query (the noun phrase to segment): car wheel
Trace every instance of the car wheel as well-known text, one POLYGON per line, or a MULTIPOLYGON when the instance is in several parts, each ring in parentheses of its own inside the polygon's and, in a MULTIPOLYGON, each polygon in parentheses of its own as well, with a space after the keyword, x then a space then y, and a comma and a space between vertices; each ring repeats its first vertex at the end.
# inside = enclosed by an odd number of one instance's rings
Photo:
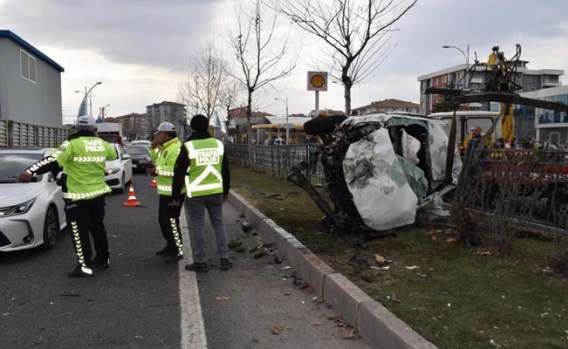
POLYGON ((118 191, 119 193, 123 193, 127 191, 128 187, 128 184, 125 179, 125 175, 123 173, 121 181, 121 186, 119 190, 118 191))
POLYGON ((43 238, 44 242, 41 246, 43 250, 49 250, 53 248, 56 244, 59 232, 60 232, 60 222, 59 224, 57 209, 53 206, 49 206, 45 218, 44 225, 43 238))

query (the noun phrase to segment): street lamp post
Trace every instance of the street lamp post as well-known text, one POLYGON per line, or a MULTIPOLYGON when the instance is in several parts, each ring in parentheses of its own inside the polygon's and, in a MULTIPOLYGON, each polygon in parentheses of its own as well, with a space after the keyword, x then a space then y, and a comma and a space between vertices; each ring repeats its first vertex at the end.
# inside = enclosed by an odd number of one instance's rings
POLYGON ((277 100, 283 101, 285 102, 286 112, 286 145, 290 144, 289 143, 289 122, 288 103, 288 98, 286 97, 285 99, 279 98, 278 97, 274 99, 277 100))
POLYGON ((102 122, 104 122, 105 116, 105 109, 111 105, 109 104, 105 105, 103 108, 102 106, 101 113, 101 118, 102 122))
MULTIPOLYGON (((85 103, 89 102, 89 115, 93 116, 92 115, 92 98, 91 91, 98 85, 102 84, 102 82, 98 81, 100 82, 96 82, 91 88, 87 90, 87 86, 85 86, 85 90, 84 99, 85 103)), ((75 90, 76 93, 81 93, 82 91, 75 90)))
POLYGON ((449 45, 445 45, 441 47, 446 48, 452 48, 457 50, 462 53, 465 59, 466 63, 466 67, 464 77, 465 79, 464 88, 467 89, 469 88, 469 53, 470 47, 468 43, 466 50, 466 51, 463 50, 455 46, 449 45))

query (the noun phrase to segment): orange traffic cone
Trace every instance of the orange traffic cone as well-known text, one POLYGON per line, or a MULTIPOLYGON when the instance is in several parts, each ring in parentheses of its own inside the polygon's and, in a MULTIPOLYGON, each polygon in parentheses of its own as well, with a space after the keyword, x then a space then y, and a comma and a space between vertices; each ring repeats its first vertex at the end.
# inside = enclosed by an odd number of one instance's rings
POLYGON ((122 204, 124 205, 122 206, 129 206, 131 207, 140 206, 141 204, 137 199, 134 192, 134 188, 132 184, 130 184, 129 192, 129 196, 126 202, 122 204))
POLYGON ((157 183, 155 179, 156 178, 153 178, 151 184, 150 182, 149 187, 157 187, 157 183))

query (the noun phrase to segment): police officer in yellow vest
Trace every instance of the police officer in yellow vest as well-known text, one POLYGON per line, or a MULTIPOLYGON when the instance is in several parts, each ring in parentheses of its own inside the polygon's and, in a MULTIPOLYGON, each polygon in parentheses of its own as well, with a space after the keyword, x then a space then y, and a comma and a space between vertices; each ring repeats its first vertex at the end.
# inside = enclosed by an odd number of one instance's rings
POLYGON ((177 206, 171 205, 172 191, 172 183, 175 163, 180 151, 182 144, 177 135, 175 125, 169 122, 163 122, 159 125, 155 135, 155 143, 153 142, 151 154, 154 165, 147 170, 151 175, 156 176, 157 187, 157 191, 159 195, 159 208, 158 219, 162 234, 166 242, 166 246, 155 254, 166 257, 166 263, 174 263, 183 258, 183 247, 179 224, 179 219, 184 199, 185 187, 182 187, 181 195, 176 196, 181 204, 177 206))
MULTIPOLYGON (((184 180, 187 191, 187 198, 185 204, 188 217, 193 251, 194 263, 185 266, 186 270, 198 272, 208 272, 208 266, 206 252, 205 225, 205 210, 207 210, 212 226, 214 230, 221 270, 228 270, 233 266, 229 258, 226 229, 224 224, 222 206, 227 197, 230 187, 230 175, 228 163, 223 143, 210 135, 208 131, 209 123, 208 118, 202 115, 195 115, 191 120, 190 125, 193 132, 188 142, 183 145, 176 163, 172 188, 173 192, 172 197, 176 198, 182 191, 184 180)), ((174 199, 173 204, 180 205, 178 201, 174 199)))
POLYGON ((112 191, 105 182, 104 175, 106 161, 115 159, 117 154, 114 148, 104 140, 96 136, 96 123, 92 116, 83 115, 78 118, 75 125, 77 132, 70 136, 67 141, 63 142, 55 152, 31 166, 19 176, 18 181, 23 182, 29 182, 34 175, 41 174, 51 171, 58 171, 61 167, 63 172, 61 181, 64 201, 66 205, 66 218, 71 230, 78 264, 72 272, 67 275, 71 277, 87 277, 94 276, 93 267, 104 269, 109 267, 109 249, 106 229, 104 225, 105 207, 105 195, 112 191), (96 257, 92 259, 91 243, 89 233, 93 239, 96 257))

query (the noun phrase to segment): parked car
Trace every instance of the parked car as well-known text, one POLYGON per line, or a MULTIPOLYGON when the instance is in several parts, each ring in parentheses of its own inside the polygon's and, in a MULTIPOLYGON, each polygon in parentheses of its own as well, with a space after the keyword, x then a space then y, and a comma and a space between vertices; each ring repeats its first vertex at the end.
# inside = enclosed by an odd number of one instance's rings
POLYGON ((118 158, 114 160, 106 162, 105 171, 105 183, 114 191, 120 193, 127 191, 128 187, 132 180, 132 171, 133 169, 131 156, 125 152, 123 147, 119 144, 115 143, 113 145, 118 155, 118 158))
POLYGON ((143 145, 125 145, 124 148, 125 152, 131 156, 133 172, 136 173, 146 173, 147 169, 151 163, 151 159, 150 150, 147 146, 143 145))
POLYGON ((0 149, 0 252, 7 252, 34 248, 39 247, 46 250, 55 247, 60 231, 67 226, 61 188, 56 182, 56 177, 51 172, 36 177, 29 183, 16 183, 17 176, 32 164, 50 154, 55 149, 47 148, 41 149, 0 149))

